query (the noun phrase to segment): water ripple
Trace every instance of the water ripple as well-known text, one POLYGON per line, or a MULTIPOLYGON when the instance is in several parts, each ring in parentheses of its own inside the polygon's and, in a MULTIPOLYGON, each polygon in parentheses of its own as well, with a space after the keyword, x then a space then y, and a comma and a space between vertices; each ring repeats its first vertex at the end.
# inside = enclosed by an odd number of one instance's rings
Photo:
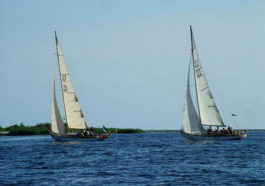
POLYGON ((110 139, 102 142, 88 143, 61 143, 55 142, 48 136, 4 137, 0 137, 0 185, 79 185, 83 184, 88 185, 198 185, 265 185, 265 158, 264 154, 265 148, 264 144, 265 138, 265 133, 250 133, 249 137, 241 141, 219 142, 194 142, 186 140, 176 133, 165 134, 148 134, 112 135, 110 139))

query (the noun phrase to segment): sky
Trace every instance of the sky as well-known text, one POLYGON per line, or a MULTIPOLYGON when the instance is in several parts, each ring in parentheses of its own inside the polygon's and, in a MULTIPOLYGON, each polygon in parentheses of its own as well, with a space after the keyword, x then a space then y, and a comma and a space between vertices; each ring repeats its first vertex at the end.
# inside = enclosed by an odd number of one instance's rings
MULTIPOLYGON (((190 59, 190 43, 189 26, 192 25, 196 44, 204 70, 215 100, 225 124, 238 128, 265 129, 265 123, 265 23, 265 1, 259 0, 204 0, 198 1, 192 0, 55 0, 38 1, 34 0, 0 0, 0 126, 4 127, 18 123, 32 125, 42 122, 50 122, 51 102, 53 79, 54 74, 58 71, 54 35, 56 29, 57 34, 79 101, 88 124, 96 127, 104 125, 108 127, 153 129, 180 129, 182 124, 182 115, 185 98, 187 70, 190 59), (231 113, 235 113, 238 117, 232 117, 231 113)), ((59 85, 56 90, 57 100, 61 98, 59 85)))

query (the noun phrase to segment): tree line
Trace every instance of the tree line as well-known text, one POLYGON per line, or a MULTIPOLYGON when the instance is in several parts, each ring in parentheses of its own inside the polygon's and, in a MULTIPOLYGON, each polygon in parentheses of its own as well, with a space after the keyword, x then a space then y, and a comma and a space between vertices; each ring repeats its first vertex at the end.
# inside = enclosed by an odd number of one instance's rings
MULTIPOLYGON (((26 125, 22 123, 18 124, 15 124, 5 128, 0 126, 0 131, 4 132, 8 132, 7 136, 8 135, 48 135, 49 133, 48 128, 52 125, 49 123, 39 123, 35 125, 31 126, 32 125, 26 125)), ((140 129, 126 128, 109 128, 110 133, 144 133, 144 130, 140 129)), ((95 132, 98 133, 102 133, 104 129, 100 128, 95 128, 95 132)))

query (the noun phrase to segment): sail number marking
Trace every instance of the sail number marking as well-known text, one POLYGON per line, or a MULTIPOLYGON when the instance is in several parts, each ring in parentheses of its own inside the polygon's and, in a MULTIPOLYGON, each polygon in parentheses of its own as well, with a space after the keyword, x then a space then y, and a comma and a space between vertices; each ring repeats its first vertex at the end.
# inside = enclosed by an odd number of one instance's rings
POLYGON ((66 82, 66 74, 62 74, 61 79, 62 82, 66 82))
POLYGON ((196 72, 197 78, 200 78, 202 76, 200 68, 195 70, 197 71, 196 72))
POLYGON ((63 92, 67 92, 67 85, 63 85, 63 92))
POLYGON ((195 59, 194 62, 194 66, 196 73, 197 78, 200 78, 202 75, 200 68, 199 62, 198 59, 195 59))
POLYGON ((198 68, 199 68, 199 66, 198 59, 195 59, 194 64, 195 69, 198 68))

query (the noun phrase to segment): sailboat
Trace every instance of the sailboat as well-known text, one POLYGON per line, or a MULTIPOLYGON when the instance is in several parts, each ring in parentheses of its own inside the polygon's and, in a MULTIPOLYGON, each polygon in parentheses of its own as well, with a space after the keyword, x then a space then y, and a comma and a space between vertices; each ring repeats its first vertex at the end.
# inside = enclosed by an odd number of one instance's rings
POLYGON ((180 132, 183 136, 189 139, 194 140, 238 140, 247 136, 246 132, 240 131, 234 131, 231 127, 227 127, 224 123, 217 107, 214 100, 210 89, 203 70, 195 43, 191 25, 190 27, 191 43, 191 48, 192 64, 189 65, 187 82, 186 95, 186 99, 183 114, 182 128, 180 132), (195 87, 195 93, 197 100, 197 104, 198 108, 196 112, 192 99, 190 87, 190 66, 193 67, 195 87))
POLYGON ((52 97, 51 119, 52 123, 51 122, 50 134, 53 139, 57 141, 101 141, 108 138, 111 133, 103 126, 104 133, 96 134, 94 128, 92 127, 89 128, 87 124, 82 111, 75 91, 72 84, 69 73, 65 64, 61 48, 60 48, 56 33, 55 31, 55 38, 57 54, 58 68, 59 66, 60 82, 62 91, 62 95, 66 122, 64 122, 60 113, 56 97, 55 84, 55 79, 54 81, 52 97))

